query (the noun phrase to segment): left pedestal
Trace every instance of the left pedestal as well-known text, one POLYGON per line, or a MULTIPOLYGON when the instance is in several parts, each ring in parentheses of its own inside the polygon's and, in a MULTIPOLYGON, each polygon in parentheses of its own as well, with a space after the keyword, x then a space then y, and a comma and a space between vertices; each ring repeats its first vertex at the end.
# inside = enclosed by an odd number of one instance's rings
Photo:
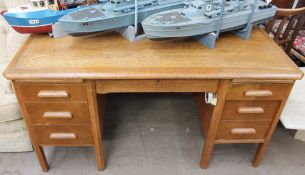
POLYGON ((34 82, 30 81, 15 81, 14 86, 22 112, 28 128, 31 140, 40 164, 43 171, 48 171, 48 164, 42 146, 93 146, 95 150, 98 170, 103 170, 105 167, 103 152, 102 135, 102 113, 100 108, 102 105, 98 103, 104 103, 104 98, 98 98, 95 92, 95 86, 94 81, 73 81, 69 82, 65 81, 56 80, 46 82, 38 81, 34 82))

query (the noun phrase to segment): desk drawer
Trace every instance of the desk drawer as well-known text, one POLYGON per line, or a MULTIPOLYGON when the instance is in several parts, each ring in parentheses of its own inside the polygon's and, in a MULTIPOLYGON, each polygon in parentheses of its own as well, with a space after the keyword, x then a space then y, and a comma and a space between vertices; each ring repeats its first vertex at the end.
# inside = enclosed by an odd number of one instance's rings
POLYGON ((222 120, 272 120, 276 114, 280 104, 280 101, 276 100, 256 100, 250 101, 252 100, 238 101, 232 101, 230 100, 225 102, 225 104, 222 116, 222 120))
POLYGON ((227 100, 281 100, 286 98, 288 93, 289 93, 292 86, 292 84, 231 84, 227 95, 227 100))
POLYGON ((25 103, 26 109, 30 117, 30 120, 31 124, 89 124, 90 122, 90 117, 88 109, 88 104, 86 103, 68 102, 59 102, 57 103, 25 103))
POLYGON ((248 122, 242 121, 222 121, 220 124, 216 139, 264 139, 267 132, 270 126, 271 122, 265 121, 246 121, 248 122))
POLYGON ((85 85, 81 84, 19 84, 18 87, 22 96, 23 100, 26 102, 43 102, 48 101, 46 102, 55 101, 87 101, 85 85))
POLYGON ((107 94, 105 93, 114 92, 217 92, 219 84, 219 80, 101 80, 96 82, 96 89, 98 93, 107 94))
POLYGON ((61 125, 33 125, 34 133, 36 139, 38 143, 38 144, 42 145, 57 146, 86 146, 93 145, 92 133, 90 125, 81 125, 75 126, 65 125, 59 126, 61 125))

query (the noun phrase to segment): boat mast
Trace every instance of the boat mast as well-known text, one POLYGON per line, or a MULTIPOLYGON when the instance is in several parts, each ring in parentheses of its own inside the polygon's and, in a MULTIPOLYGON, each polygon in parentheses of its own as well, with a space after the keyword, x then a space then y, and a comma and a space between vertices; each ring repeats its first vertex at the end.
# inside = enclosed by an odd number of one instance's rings
POLYGON ((110 2, 113 1, 114 3, 114 7, 115 9, 117 5, 117 1, 119 0, 110 0, 110 2))
POLYGON ((226 0, 222 0, 222 4, 221 9, 219 16, 218 24, 216 33, 216 37, 217 39, 220 33, 222 22, 225 9, 225 6, 226 0))
POLYGON ((99 0, 87 0, 87 3, 90 4, 97 4, 98 2, 97 1, 99 0))
POLYGON ((238 10, 240 10, 240 0, 238 0, 238 10))
POLYGON ((135 23, 134 21, 135 31, 134 30, 135 34, 137 34, 138 26, 138 0, 135 0, 135 18, 134 16, 135 23))
POLYGON ((254 17, 254 13, 258 5, 259 1, 260 0, 254 0, 254 3, 253 1, 251 12, 249 17, 248 22, 245 28, 245 29, 242 30, 244 31, 249 30, 252 24, 253 19, 254 17))
POLYGON ((55 10, 58 11, 59 9, 58 0, 47 0, 48 8, 49 9, 55 10))

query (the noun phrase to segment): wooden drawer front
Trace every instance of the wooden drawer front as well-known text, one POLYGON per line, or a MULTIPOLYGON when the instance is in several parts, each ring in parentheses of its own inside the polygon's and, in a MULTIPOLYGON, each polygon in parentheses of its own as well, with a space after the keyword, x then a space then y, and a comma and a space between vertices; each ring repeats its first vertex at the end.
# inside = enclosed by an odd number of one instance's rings
POLYGON ((87 99, 86 94, 86 90, 85 85, 81 84, 28 84, 20 84, 18 86, 24 101, 38 102, 47 101, 86 101, 87 99))
POLYGON ((89 124, 90 122, 90 118, 87 103, 59 102, 61 103, 25 103, 26 108, 29 115, 30 116, 30 120, 32 124, 89 124))
POLYGON ((222 121, 220 124, 216 139, 264 139, 265 136, 268 130, 271 123, 272 122, 264 121, 237 121, 222 121))
POLYGON ((231 84, 227 96, 227 100, 281 100, 286 98, 292 86, 292 84, 231 84))
POLYGON ((96 82, 96 88, 98 93, 104 93, 102 94, 113 92, 216 92, 218 89, 219 84, 219 80, 101 80, 96 82))
POLYGON ((61 125, 33 125, 34 133, 35 137, 40 145, 61 146, 81 146, 92 145, 93 143, 92 134, 90 125, 81 125, 75 126, 65 125, 59 126, 61 125))
POLYGON ((226 101, 225 104, 222 116, 222 120, 270 120, 275 116, 277 111, 280 104, 280 101, 276 100, 254 100, 252 101, 248 100, 246 101, 226 101))

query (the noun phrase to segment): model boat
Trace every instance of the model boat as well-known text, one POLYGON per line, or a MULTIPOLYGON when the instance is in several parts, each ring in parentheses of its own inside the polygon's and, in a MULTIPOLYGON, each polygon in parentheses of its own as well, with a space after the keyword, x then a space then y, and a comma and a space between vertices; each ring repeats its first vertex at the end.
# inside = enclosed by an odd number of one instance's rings
MULTIPOLYGON (((97 5, 85 8, 71 13, 62 17, 59 21, 61 28, 68 34, 74 36, 81 36, 108 30, 121 28, 126 27, 135 23, 135 0, 109 0, 106 4, 102 5, 97 5)), ((146 18, 151 15, 158 12, 171 9, 183 7, 184 5, 184 0, 138 0, 137 3, 137 22, 140 23, 146 18)))
POLYGON ((220 0, 193 0, 187 7, 160 12, 149 17, 142 22, 142 26, 147 37, 153 39, 158 39, 195 36, 202 35, 217 31, 223 32, 233 30, 245 28, 248 23, 258 23, 272 18, 275 14, 277 8, 261 1, 256 1, 257 4, 249 0, 228 0, 224 1, 220 0), (218 17, 222 15, 221 19, 218 17), (251 17, 252 21, 249 21, 251 17))
POLYGON ((2 12, 3 16, 10 26, 16 31, 20 33, 52 33, 52 25, 58 22, 59 18, 71 12, 75 11, 80 8, 77 8, 88 4, 87 0, 29 0, 29 4, 25 5, 2 12))

